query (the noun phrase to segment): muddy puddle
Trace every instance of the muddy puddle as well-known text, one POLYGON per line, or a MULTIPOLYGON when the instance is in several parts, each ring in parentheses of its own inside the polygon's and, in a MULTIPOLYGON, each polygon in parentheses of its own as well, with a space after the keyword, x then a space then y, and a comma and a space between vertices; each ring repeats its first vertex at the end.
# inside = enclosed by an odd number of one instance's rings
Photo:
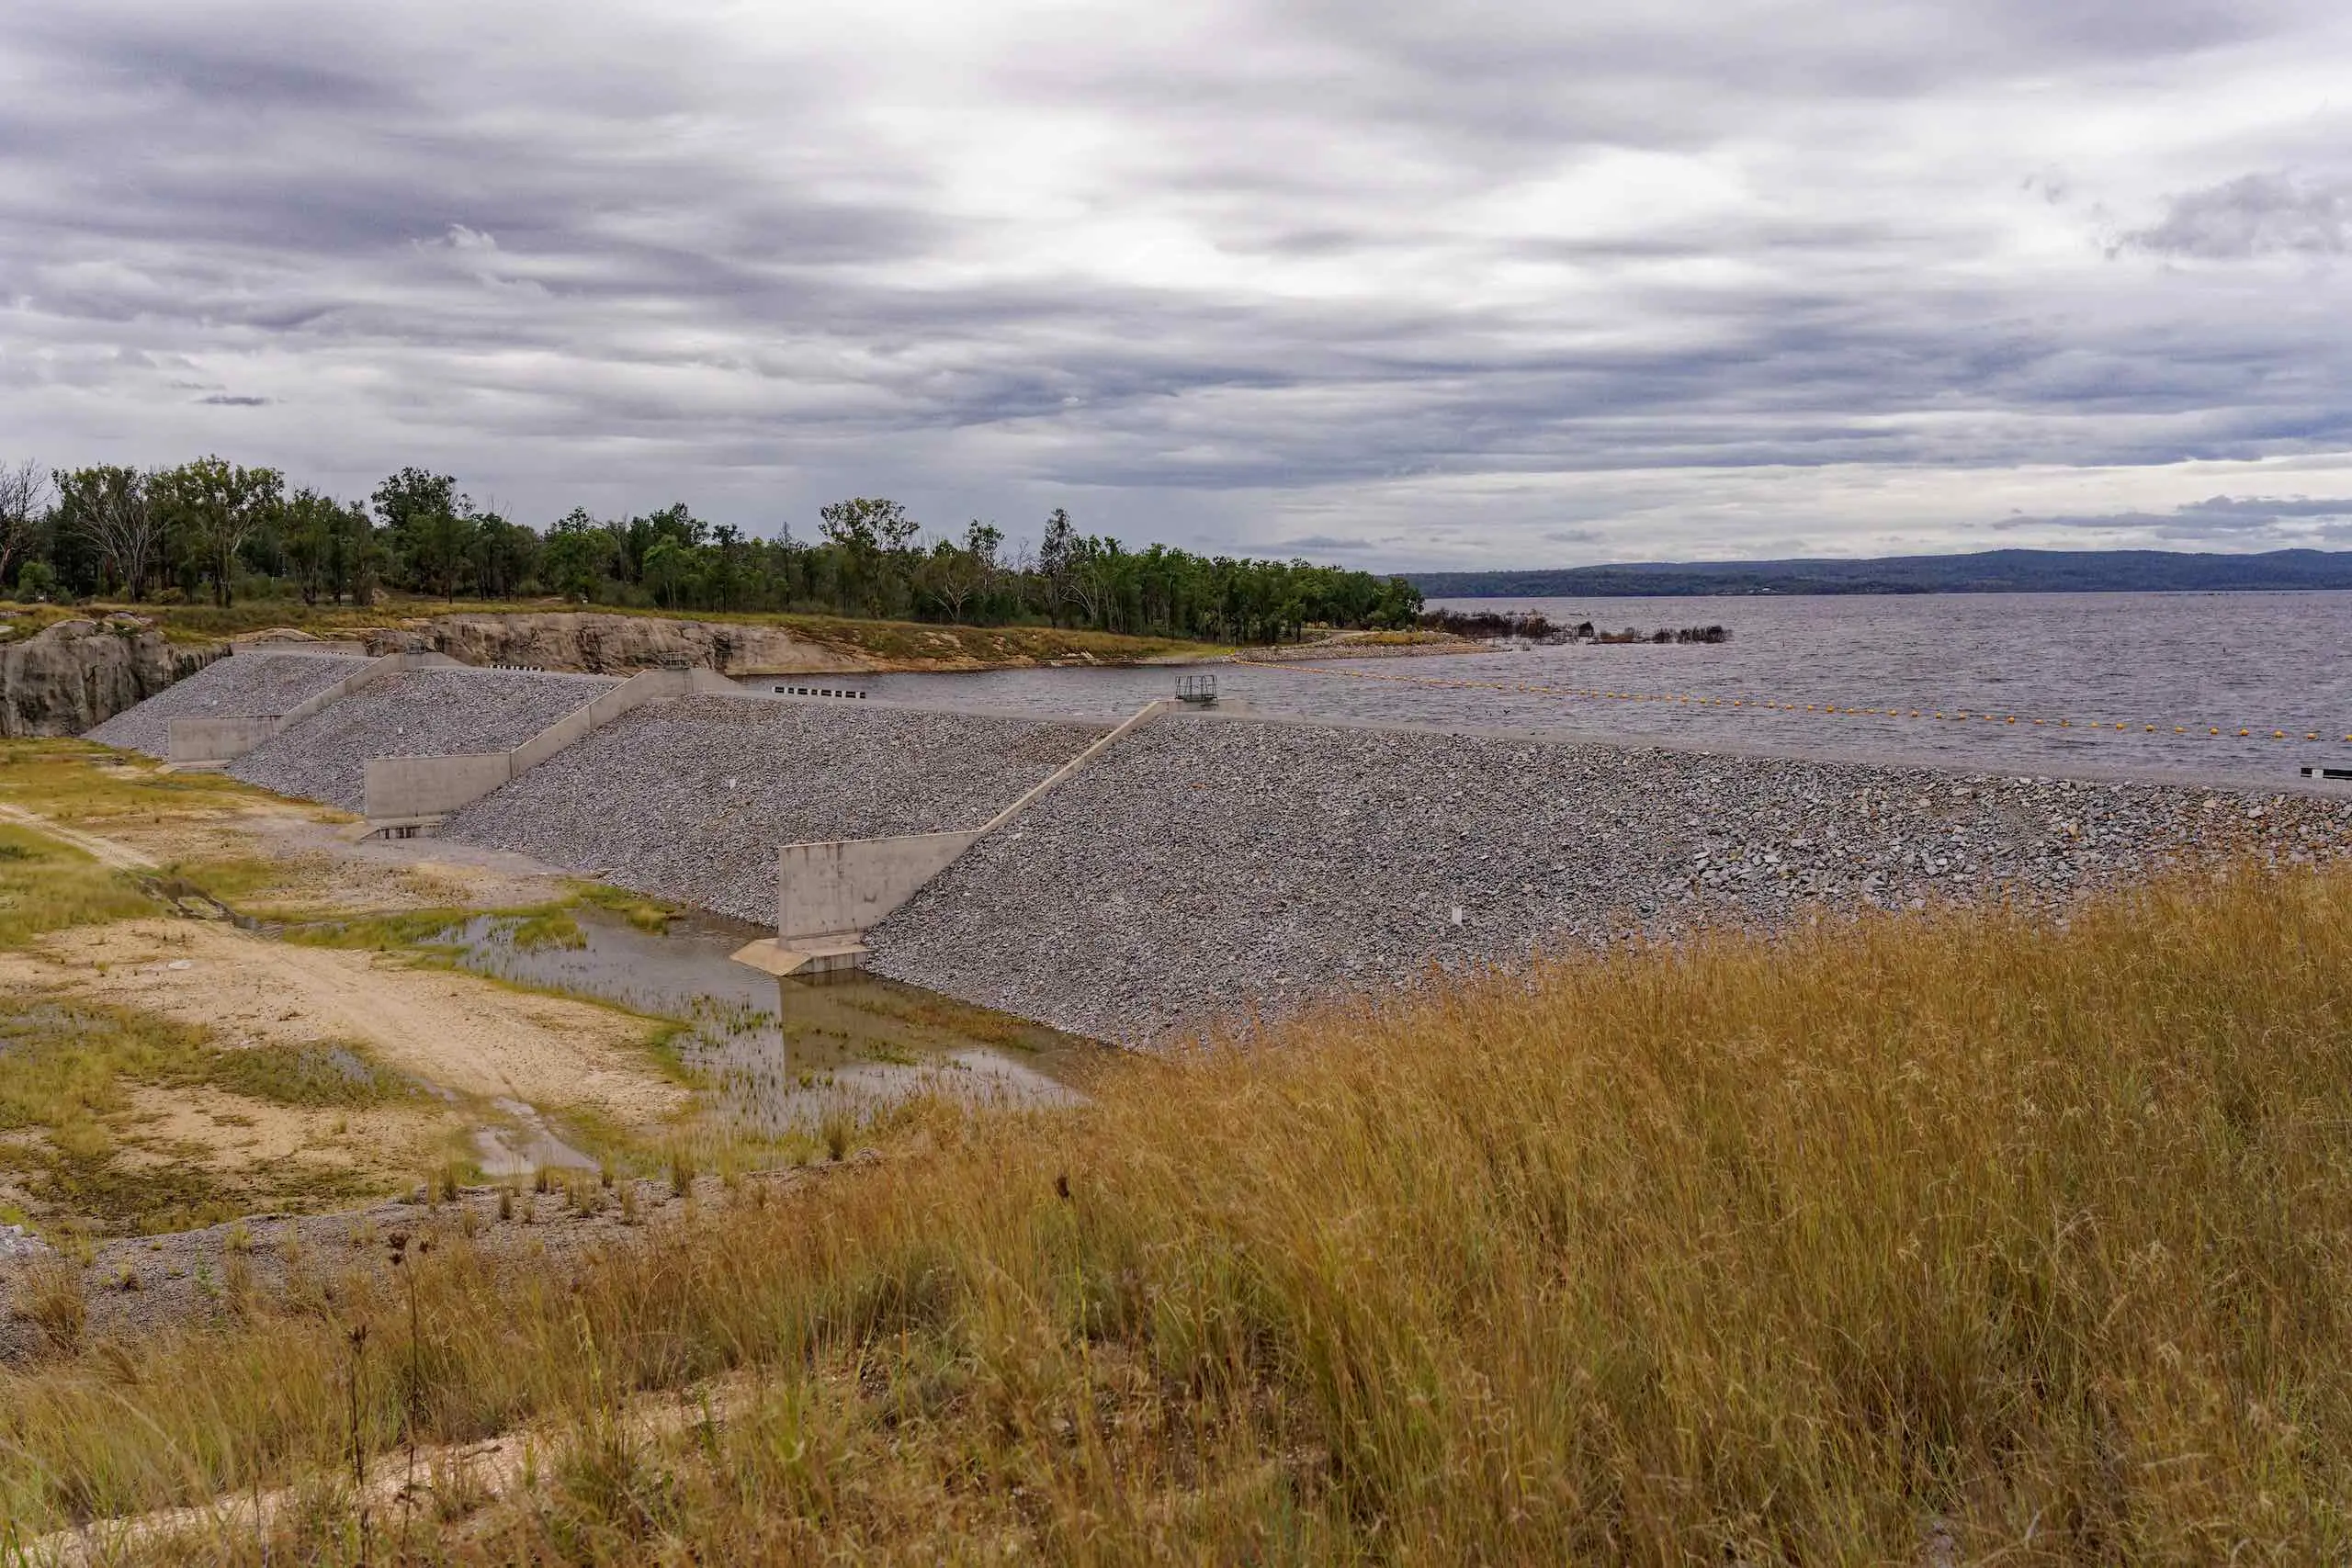
POLYGON ((775 977, 731 962, 731 953, 768 931, 707 914, 681 917, 657 933, 589 907, 553 920, 481 916, 439 935, 435 942, 456 948, 460 965, 487 976, 624 1007, 681 1025, 673 1043, 684 1065, 707 1084, 728 1124, 755 1137, 819 1132, 837 1118, 865 1119, 915 1094, 938 1093, 979 1105, 1047 1106, 1077 1102, 1084 1075, 1108 1055, 1100 1044, 872 975, 856 974, 810 980, 775 977))

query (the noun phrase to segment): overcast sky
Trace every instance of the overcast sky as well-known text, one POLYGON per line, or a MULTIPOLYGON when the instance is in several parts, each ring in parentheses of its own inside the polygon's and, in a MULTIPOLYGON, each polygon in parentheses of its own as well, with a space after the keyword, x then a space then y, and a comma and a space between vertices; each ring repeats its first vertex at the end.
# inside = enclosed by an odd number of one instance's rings
POLYGON ((889 494, 940 528, 979 515, 1028 536, 1052 505, 1120 537, 1405 568, 2054 546, 2352 547, 2352 6, 2285 0, 1981 0, 1981 4, 1196 0, 1187 5, 417 0, 379 6, 208 0, 81 0, 0 6, 0 457, 162 462, 214 451, 357 498, 397 465, 431 465, 523 521, 685 502, 710 519, 808 535, 826 499, 889 494))

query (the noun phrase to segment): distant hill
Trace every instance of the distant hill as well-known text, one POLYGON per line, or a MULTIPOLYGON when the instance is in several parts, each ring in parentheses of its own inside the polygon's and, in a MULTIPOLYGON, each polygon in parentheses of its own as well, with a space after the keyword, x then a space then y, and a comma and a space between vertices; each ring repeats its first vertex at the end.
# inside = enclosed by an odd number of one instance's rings
POLYGON ((2007 549, 1964 554, 1848 559, 1794 559, 1742 562, 1635 563, 1547 570, 1410 573, 1408 579, 1429 597, 1551 597, 1724 594, 1868 594, 1973 592, 2209 591, 2352 589, 2352 551, 2290 549, 2253 555, 2140 550, 2056 550, 2007 549))

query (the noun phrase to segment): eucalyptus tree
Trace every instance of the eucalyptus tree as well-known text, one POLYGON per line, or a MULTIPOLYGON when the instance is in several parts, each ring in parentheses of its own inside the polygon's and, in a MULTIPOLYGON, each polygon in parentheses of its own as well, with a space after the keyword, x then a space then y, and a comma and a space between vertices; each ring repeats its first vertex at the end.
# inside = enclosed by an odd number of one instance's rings
POLYGON ((134 603, 143 600, 151 574, 161 562, 167 533, 167 516, 153 503, 153 476, 125 466, 105 465, 53 472, 59 528, 84 541, 97 558, 99 575, 120 586, 134 603))
POLYGON ((276 522, 283 503, 284 478, 277 469, 234 465, 216 456, 208 456, 153 475, 150 482, 151 503, 164 515, 203 575, 212 582, 215 604, 225 607, 232 602, 235 570, 240 550, 257 532, 276 522))
POLYGON ((50 473, 35 461, 28 459, 11 464, 0 464, 0 583, 6 583, 12 564, 31 554, 47 517, 52 483, 50 473))

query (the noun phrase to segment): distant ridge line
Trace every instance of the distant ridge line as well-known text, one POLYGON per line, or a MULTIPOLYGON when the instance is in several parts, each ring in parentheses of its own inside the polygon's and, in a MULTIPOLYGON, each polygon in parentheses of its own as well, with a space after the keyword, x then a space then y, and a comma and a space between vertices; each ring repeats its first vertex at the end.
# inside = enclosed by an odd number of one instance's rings
POLYGON ((1430 598, 1474 597, 1674 596, 1698 594, 1896 594, 1975 592, 2273 591, 2352 589, 2352 552, 2297 548, 2249 554, 2145 550, 2066 550, 2006 549, 1961 554, 1844 559, 1631 563, 1544 570, 1416 572, 1404 575, 1430 598))

